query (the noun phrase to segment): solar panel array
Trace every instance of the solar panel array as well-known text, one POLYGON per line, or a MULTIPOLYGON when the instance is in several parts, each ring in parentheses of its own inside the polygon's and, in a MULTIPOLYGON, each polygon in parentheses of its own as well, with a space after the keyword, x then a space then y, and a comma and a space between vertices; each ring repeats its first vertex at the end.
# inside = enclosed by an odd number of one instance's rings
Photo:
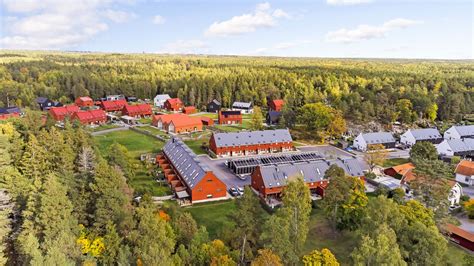
POLYGON ((301 153, 270 155, 251 158, 234 159, 228 162, 228 166, 235 174, 242 175, 247 175, 252 173, 258 165, 267 165, 289 163, 322 160, 323 158, 319 153, 315 152, 301 152, 301 153))

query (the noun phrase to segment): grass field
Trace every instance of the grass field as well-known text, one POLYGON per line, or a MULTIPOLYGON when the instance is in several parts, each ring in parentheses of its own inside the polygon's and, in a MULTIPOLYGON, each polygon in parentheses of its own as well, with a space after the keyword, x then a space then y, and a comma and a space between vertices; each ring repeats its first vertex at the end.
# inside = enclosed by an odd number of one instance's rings
POLYGON ((218 114, 216 113, 201 113, 197 114, 193 114, 189 116, 199 116, 208 117, 212 119, 216 119, 218 118, 218 114))
POLYGON ((196 204, 191 207, 186 208, 185 210, 191 213, 193 217, 199 225, 204 225, 207 229, 211 238, 216 238, 218 234, 224 227, 233 227, 234 225, 229 216, 236 210, 236 205, 234 200, 230 200, 226 201, 213 202, 209 203, 196 204))
POLYGON ((140 170, 136 172, 136 176, 130 181, 130 184, 133 188, 136 194, 142 195, 147 194, 154 196, 163 196, 171 194, 171 190, 167 184, 159 184, 152 179, 154 178, 145 171, 140 170))
POLYGON ((97 127, 91 128, 90 129, 89 127, 90 131, 95 132, 105 130, 107 129, 118 128, 119 126, 112 124, 104 124, 97 127))
POLYGON ((140 129, 148 131, 153 134, 155 135, 159 135, 165 137, 169 137, 169 135, 165 132, 154 127, 150 126, 141 126, 143 127, 138 127, 138 129, 140 129))
POLYGON ((409 159, 403 158, 395 158, 391 159, 388 159, 384 161, 383 167, 390 167, 401 164, 408 163, 409 161, 409 159))
POLYGON ((107 155, 108 147, 115 142, 123 145, 127 148, 134 158, 139 158, 140 154, 146 153, 159 152, 163 146, 164 143, 152 137, 148 136, 129 130, 119 131, 111 132, 107 134, 95 136, 94 138, 95 142, 102 154, 107 155))

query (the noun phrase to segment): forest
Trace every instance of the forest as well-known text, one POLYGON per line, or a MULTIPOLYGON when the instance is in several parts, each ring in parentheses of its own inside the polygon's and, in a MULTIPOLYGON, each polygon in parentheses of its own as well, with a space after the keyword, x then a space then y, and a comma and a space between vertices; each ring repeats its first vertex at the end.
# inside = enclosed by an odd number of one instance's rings
POLYGON ((233 101, 252 101, 256 105, 265 107, 269 99, 281 98, 286 100, 287 106, 284 117, 288 125, 294 124, 294 111, 306 104, 321 102, 339 110, 347 120, 360 124, 370 121, 377 121, 384 125, 397 121, 405 123, 440 121, 460 122, 468 115, 474 113, 474 63, 467 61, 380 60, 357 59, 279 58, 216 56, 175 56, 144 54, 49 53, 48 53, 5 52, 1 57, 0 74, 0 105, 14 105, 35 108, 34 98, 42 96, 65 103, 72 102, 76 97, 87 95, 97 99, 109 94, 122 94, 150 100, 158 93, 165 93, 181 98, 187 104, 203 109, 214 98, 222 102, 224 107, 230 107, 233 101))

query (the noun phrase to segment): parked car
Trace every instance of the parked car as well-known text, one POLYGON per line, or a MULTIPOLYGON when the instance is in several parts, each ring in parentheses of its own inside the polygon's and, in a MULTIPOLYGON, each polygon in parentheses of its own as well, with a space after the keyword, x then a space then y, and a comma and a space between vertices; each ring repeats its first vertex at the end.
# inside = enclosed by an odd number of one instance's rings
POLYGON ((242 196, 244 193, 244 188, 240 187, 237 188, 237 189, 240 195, 242 196))
POLYGON ((230 187, 232 188, 228 188, 230 189, 228 190, 231 195, 231 196, 236 197, 240 195, 238 191, 235 187, 230 187))

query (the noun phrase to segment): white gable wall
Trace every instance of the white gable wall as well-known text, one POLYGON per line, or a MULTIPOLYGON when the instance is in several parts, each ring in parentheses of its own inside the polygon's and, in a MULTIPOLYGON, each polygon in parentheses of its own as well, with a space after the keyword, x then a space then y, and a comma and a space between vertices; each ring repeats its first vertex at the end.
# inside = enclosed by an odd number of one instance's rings
POLYGON ((400 143, 407 145, 412 146, 416 143, 416 139, 415 138, 411 132, 410 130, 401 135, 400 139, 400 143))
POLYGON ((454 153, 448 143, 447 140, 443 140, 440 144, 436 145, 436 149, 437 149, 439 155, 452 156, 454 156, 454 153))
POLYGON ((362 151, 366 151, 367 149, 367 144, 361 133, 354 139, 353 146, 358 150, 362 151))
POLYGON ((444 134, 444 139, 461 139, 461 137, 459 133, 455 128, 453 125, 452 127, 447 130, 444 134))

